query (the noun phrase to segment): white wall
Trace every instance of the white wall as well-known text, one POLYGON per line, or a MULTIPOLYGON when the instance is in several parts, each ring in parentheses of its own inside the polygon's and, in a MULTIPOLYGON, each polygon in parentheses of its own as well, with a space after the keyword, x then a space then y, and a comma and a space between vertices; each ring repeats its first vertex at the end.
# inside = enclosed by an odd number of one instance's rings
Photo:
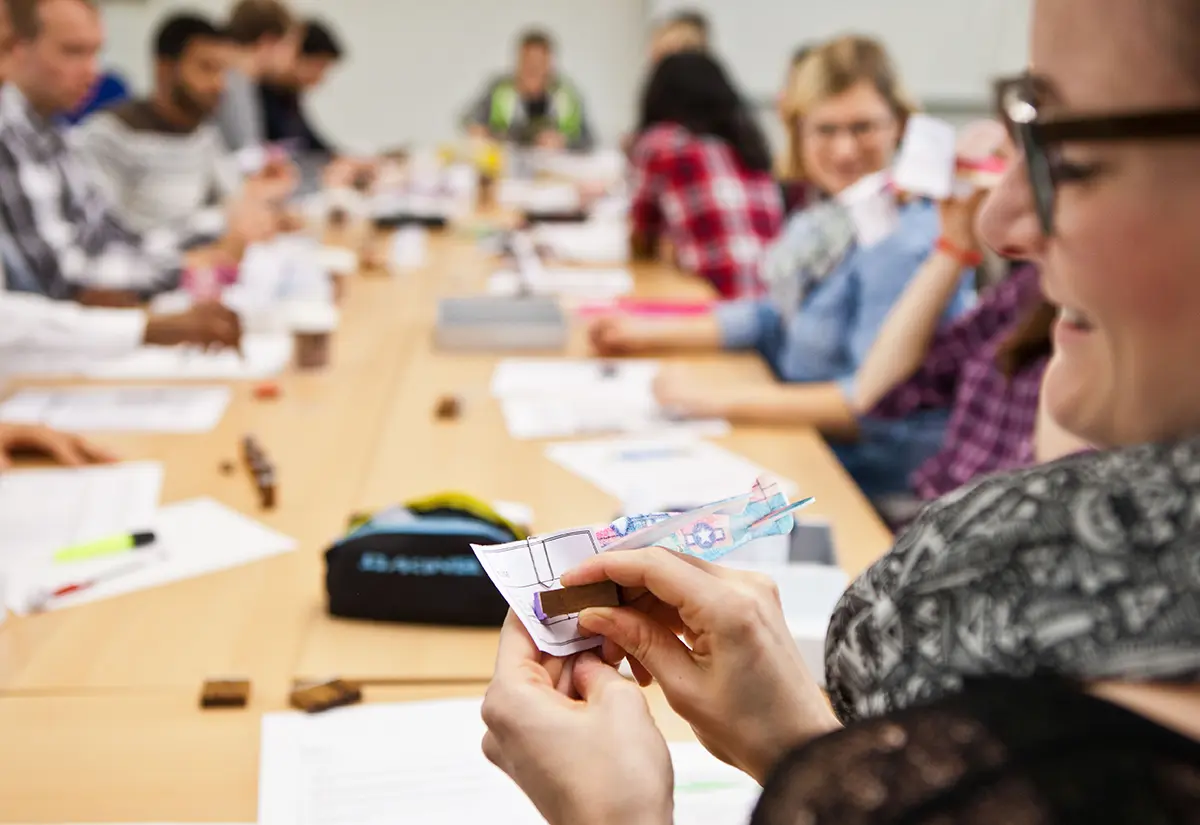
MULTIPOLYGON (((512 64, 514 35, 529 25, 545 26, 559 42, 560 69, 580 86, 602 139, 613 143, 633 121, 636 95, 644 65, 646 18, 645 0, 292 0, 293 8, 323 17, 335 27, 350 56, 311 101, 312 115, 334 141, 344 145, 383 148, 411 141, 430 142, 453 136, 460 113, 489 77, 512 64)), ((171 9, 188 8, 223 17, 233 0, 123 0, 103 4, 108 33, 107 64, 123 72, 138 90, 146 89, 150 71, 150 38, 159 21, 171 9)))

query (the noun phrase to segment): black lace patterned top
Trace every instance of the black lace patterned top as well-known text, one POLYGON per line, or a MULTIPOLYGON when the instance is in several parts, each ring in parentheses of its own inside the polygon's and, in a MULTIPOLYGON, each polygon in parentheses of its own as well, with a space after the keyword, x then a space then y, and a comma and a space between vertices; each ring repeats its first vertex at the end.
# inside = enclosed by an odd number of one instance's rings
POLYGON ((832 616, 826 650, 827 682, 834 707, 843 722, 876 716, 958 691, 967 677, 1055 674, 1083 682, 1109 680, 1200 682, 1200 439, 1169 445, 1147 445, 1115 451, 1084 454, 1012 474, 986 478, 930 505, 890 552, 850 587, 832 616))
POLYGON ((1133 823, 1137 825, 1200 824, 1200 744, 1123 709, 1081 693, 1055 680, 1019 681, 1000 679, 968 684, 962 692, 926 707, 916 707, 859 723, 797 749, 775 767, 752 818, 752 825, 1054 825, 1070 823, 1133 823))

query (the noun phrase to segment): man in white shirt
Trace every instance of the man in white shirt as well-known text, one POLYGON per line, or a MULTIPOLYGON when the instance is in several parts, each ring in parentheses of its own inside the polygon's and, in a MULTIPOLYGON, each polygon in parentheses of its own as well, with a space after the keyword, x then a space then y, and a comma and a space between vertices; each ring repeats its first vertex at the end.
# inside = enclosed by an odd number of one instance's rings
MULTIPOLYGON (((239 346, 241 331, 237 316, 222 306, 199 306, 186 313, 171 315, 151 315, 139 309, 112 309, 90 308, 67 301, 52 300, 23 285, 32 279, 32 274, 25 270, 10 238, 0 230, 0 365, 14 354, 33 352, 120 352, 130 350, 144 343, 170 345, 189 343, 204 346, 239 346)), ((7 65, 8 51, 12 42, 8 0, 0 0, 0 69, 7 65)), ((0 73, 0 88, 6 79, 0 73)))

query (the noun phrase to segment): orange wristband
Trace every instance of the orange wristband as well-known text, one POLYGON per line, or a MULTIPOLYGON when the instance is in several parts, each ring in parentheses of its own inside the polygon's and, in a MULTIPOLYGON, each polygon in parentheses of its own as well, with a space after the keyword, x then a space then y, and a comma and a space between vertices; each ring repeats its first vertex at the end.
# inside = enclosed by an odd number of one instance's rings
POLYGON ((949 255, 959 262, 962 266, 971 268, 978 267, 983 264, 984 258, 982 252, 978 251, 970 251, 962 249, 944 237, 937 240, 936 249, 949 255))

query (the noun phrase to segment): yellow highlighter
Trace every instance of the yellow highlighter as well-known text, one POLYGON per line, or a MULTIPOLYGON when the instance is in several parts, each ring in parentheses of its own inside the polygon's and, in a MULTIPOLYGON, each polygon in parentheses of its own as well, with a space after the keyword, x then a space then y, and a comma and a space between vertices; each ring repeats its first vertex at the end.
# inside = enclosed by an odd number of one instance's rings
POLYGON ((153 544, 157 536, 152 532, 137 532, 95 541, 60 550, 54 555, 54 561, 60 563, 78 562, 122 553, 153 544))

